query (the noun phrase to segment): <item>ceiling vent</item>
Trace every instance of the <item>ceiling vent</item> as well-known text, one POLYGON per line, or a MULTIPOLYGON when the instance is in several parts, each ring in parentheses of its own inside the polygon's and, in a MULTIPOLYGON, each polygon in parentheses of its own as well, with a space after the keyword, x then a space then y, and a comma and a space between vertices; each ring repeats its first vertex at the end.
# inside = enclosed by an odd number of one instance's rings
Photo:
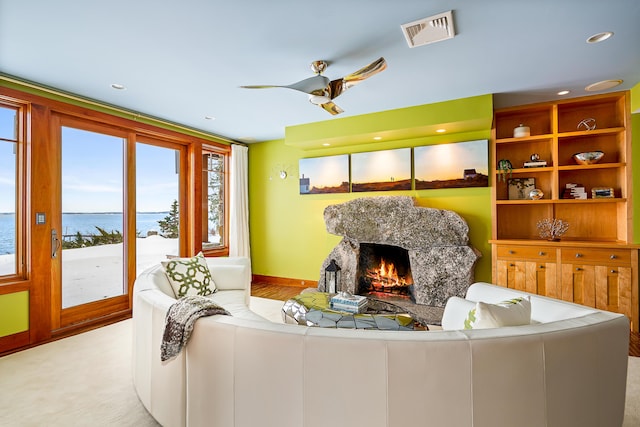
POLYGON ((443 13, 426 18, 402 25, 401 26, 409 47, 411 48, 428 44, 452 38, 455 36, 452 11, 448 11, 443 13))

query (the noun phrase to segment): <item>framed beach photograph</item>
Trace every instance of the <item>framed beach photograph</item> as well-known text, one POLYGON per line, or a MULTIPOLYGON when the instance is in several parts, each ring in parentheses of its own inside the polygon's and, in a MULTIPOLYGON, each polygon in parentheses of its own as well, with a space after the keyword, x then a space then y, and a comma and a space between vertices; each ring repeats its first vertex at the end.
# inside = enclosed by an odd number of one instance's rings
POLYGON ((489 186, 488 173, 488 139, 471 141, 414 147, 414 153, 415 189, 461 188, 470 187, 485 187, 489 186))
POLYGON ((535 187, 535 178, 512 178, 508 180, 508 196, 509 200, 531 200, 530 193, 535 187))
POLYGON ((349 154, 329 156, 314 158, 299 159, 299 170, 300 174, 299 181, 300 194, 349 193, 349 154))
POLYGON ((411 179, 411 148, 397 149, 351 154, 352 180, 352 192, 381 191, 406 190, 411 190, 412 186, 411 179))

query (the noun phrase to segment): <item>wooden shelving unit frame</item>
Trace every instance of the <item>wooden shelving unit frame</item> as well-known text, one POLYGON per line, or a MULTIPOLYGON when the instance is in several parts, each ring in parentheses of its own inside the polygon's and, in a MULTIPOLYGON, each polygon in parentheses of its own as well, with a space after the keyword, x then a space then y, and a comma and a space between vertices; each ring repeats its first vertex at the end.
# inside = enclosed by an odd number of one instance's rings
POLYGON ((500 285, 624 314, 629 318, 632 331, 639 331, 638 250, 640 246, 633 244, 630 108, 628 91, 495 110, 491 145, 492 187, 492 248, 493 282, 500 285), (510 200, 508 186, 497 166, 501 159, 508 159, 514 167, 507 178, 534 178, 536 187, 545 192, 541 200, 522 199, 510 200), (558 243, 540 239, 536 225, 538 221, 546 218, 563 219, 569 223, 569 229, 558 243), (601 161, 590 165, 578 165, 573 158, 574 153, 599 150, 605 153, 601 161), (587 192, 588 199, 562 198, 567 183, 582 184, 587 192), (593 198, 590 191, 595 187, 613 188, 614 198, 593 198), (547 162, 547 167, 525 168, 524 164, 534 153, 547 162), (515 138, 512 131, 521 124, 530 127, 530 136, 515 138), (596 128, 592 130, 577 127, 586 118, 595 119, 596 128))
POLYGON ((494 119, 492 153, 491 159, 493 174, 492 196, 493 216, 492 238, 496 240, 507 239, 537 240, 538 236, 536 224, 542 218, 560 218, 569 222, 570 226, 564 240, 625 243, 632 241, 631 165, 627 163, 631 156, 629 98, 627 92, 616 93, 496 110, 494 119), (507 178, 534 178, 536 187, 545 192, 542 200, 509 200, 507 183, 503 182, 501 173, 497 169, 497 162, 501 159, 508 159, 514 168, 507 178), (579 165, 571 158, 575 152, 602 150, 605 154, 600 163, 589 165, 579 165), (562 197, 566 183, 576 183, 584 186, 588 195, 586 200, 566 199, 562 197), (615 198, 591 198, 592 187, 609 187, 614 189, 615 198), (523 164, 535 153, 547 162, 547 167, 535 168, 524 168, 523 164), (531 137, 513 138, 513 129, 521 124, 531 127, 531 137), (596 130, 578 130, 577 125, 583 118, 595 118, 596 130))

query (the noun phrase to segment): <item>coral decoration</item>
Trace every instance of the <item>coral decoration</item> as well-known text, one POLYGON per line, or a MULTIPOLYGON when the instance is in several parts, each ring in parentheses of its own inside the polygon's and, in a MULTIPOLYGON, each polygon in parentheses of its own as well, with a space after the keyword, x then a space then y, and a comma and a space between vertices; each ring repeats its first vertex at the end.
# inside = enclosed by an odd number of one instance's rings
POLYGON ((565 234, 569 227, 569 223, 561 219, 552 218, 549 218, 538 221, 536 226, 539 232, 540 237, 544 239, 555 241, 560 240, 560 237, 565 234))

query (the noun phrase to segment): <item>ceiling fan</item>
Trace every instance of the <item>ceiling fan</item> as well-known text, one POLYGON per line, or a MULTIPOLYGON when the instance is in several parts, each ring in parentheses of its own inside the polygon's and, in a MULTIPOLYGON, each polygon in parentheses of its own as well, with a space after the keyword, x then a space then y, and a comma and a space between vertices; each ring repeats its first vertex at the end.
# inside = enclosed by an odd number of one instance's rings
POLYGON ((382 57, 377 60, 362 68, 348 75, 338 79, 332 80, 322 75, 328 66, 327 62, 320 60, 311 63, 311 68, 316 75, 289 85, 253 85, 241 86, 241 88, 255 89, 274 88, 286 88, 295 90, 309 94, 309 101, 313 104, 318 105, 333 115, 339 114, 344 111, 332 101, 351 87, 376 74, 382 71, 386 68, 386 60, 382 57))

